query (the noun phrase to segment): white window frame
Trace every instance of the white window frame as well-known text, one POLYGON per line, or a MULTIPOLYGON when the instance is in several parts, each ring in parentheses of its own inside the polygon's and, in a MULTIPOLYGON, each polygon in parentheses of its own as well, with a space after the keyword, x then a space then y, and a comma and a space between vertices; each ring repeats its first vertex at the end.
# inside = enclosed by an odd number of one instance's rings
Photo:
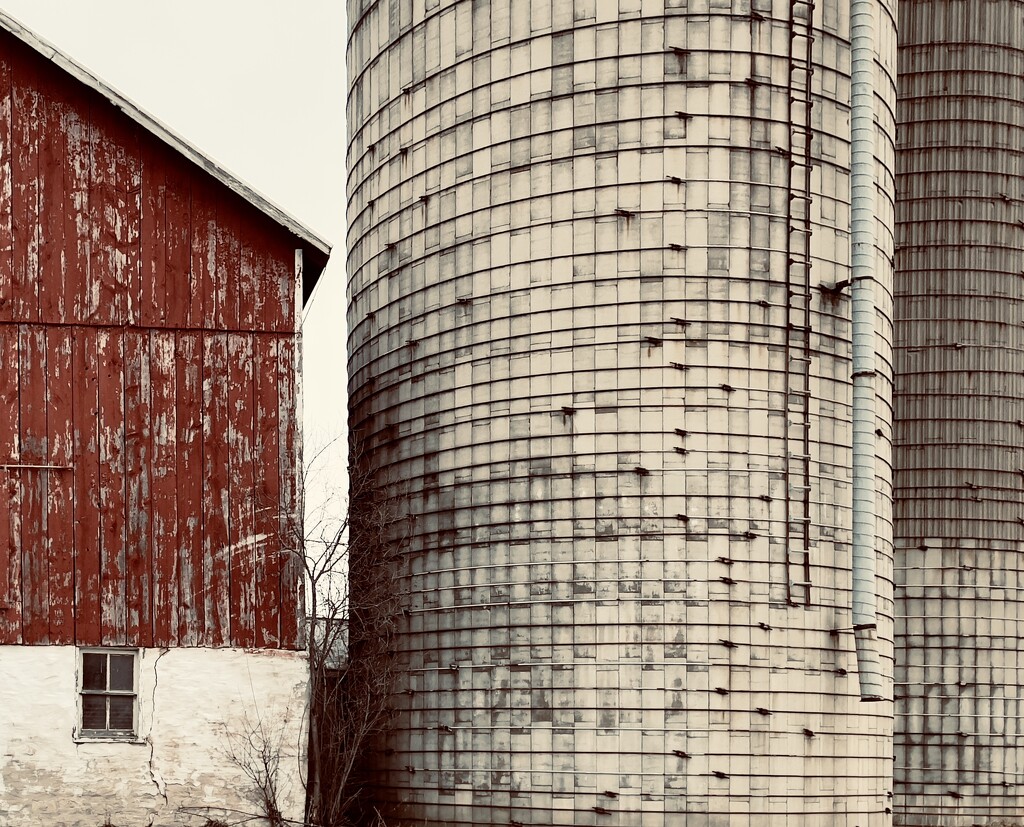
POLYGON ((76 720, 73 740, 77 742, 101 742, 144 743, 139 734, 141 730, 140 675, 141 649, 129 647, 78 647, 76 659, 76 720), (133 699, 132 711, 133 717, 133 731, 102 730, 84 730, 83 725, 83 695, 92 693, 84 689, 84 658, 86 654, 121 655, 131 655, 133 659, 133 691, 117 690, 95 693, 106 695, 131 695, 133 699))

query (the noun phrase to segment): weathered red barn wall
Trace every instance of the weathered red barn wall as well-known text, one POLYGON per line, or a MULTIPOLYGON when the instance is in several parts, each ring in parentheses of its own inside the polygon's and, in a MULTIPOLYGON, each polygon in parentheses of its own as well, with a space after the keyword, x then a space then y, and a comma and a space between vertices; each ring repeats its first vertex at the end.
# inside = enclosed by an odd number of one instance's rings
POLYGON ((300 573, 281 541, 295 530, 299 496, 297 484, 295 241, 286 231, 141 128, 100 97, 3 32, 0 36, 0 466, 0 608, 0 643, 294 647, 299 646, 300 573))

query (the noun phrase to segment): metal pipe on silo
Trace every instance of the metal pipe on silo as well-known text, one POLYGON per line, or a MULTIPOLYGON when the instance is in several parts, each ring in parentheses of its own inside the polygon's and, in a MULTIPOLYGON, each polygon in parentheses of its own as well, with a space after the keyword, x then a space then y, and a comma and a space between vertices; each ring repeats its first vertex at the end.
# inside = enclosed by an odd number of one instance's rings
POLYGON ((877 641, 875 577, 875 464, 876 460, 875 361, 875 318, 873 269, 875 252, 874 93, 874 41, 872 0, 853 0, 851 7, 852 92, 851 97, 851 186, 853 406, 852 417, 853 445, 853 504, 852 601, 854 631, 861 697, 863 701, 881 700, 883 696, 882 674, 877 641))

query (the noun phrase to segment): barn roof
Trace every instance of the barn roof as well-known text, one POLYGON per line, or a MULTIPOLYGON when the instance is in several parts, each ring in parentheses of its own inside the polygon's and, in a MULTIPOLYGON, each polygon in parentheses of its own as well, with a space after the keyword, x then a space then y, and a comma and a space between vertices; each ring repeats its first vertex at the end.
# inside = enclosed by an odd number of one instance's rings
POLYGON ((304 300, 308 300, 326 264, 331 247, 308 228, 267 198, 242 181, 164 124, 97 77, 86 68, 0 9, 0 29, 7 31, 81 83, 94 90, 143 128, 164 142, 266 215, 301 241, 305 254, 304 281, 303 288, 304 300))

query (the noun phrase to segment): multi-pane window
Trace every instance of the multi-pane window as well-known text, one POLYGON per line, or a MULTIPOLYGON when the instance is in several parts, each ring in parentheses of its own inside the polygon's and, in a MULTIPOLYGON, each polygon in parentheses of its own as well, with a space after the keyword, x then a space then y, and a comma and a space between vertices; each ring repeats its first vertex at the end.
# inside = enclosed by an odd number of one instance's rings
POLYGON ((137 688, 136 679, 136 653, 119 650, 82 650, 80 677, 81 722, 80 735, 86 737, 117 737, 134 736, 136 731, 137 688))

